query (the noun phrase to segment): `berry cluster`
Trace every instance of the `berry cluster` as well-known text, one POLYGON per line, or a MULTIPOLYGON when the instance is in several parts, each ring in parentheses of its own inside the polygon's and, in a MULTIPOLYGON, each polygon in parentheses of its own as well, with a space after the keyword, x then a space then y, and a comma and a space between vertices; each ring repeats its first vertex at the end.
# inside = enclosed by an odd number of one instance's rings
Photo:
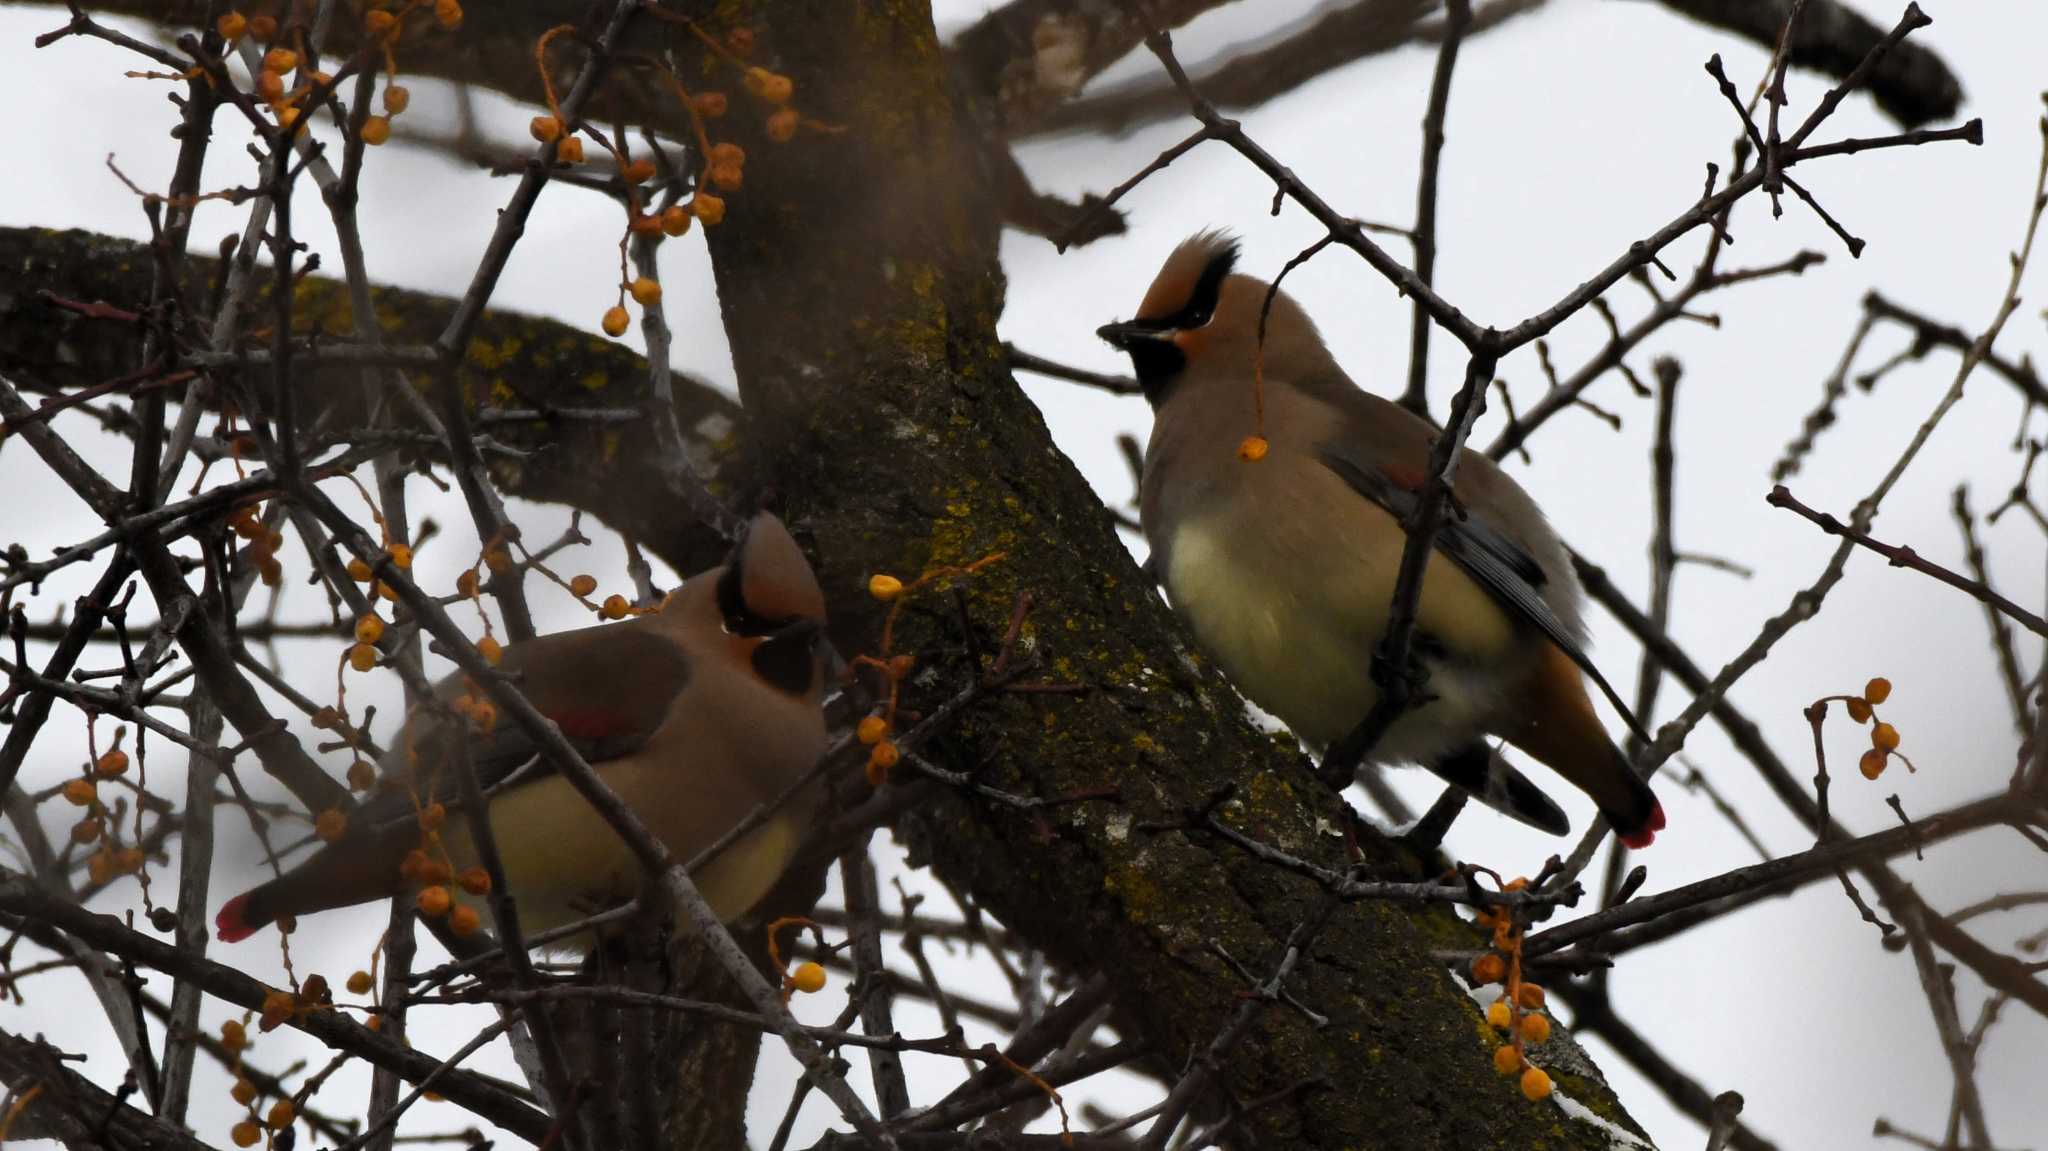
POLYGON ((930 569, 907 585, 899 578, 882 572, 871 575, 866 588, 873 598, 891 605, 882 634, 878 655, 857 655, 852 665, 877 669, 887 686, 885 701, 876 713, 862 718, 856 725, 856 736, 861 744, 870 748, 865 777, 872 788, 885 784, 889 772, 900 760, 901 751, 891 737, 896 727, 901 683, 915 667, 915 657, 908 654, 889 655, 893 642, 893 624, 909 595, 937 581, 970 575, 1003 558, 1003 553, 993 553, 964 566, 946 566, 930 569))
MULTIPOLYGON (((1549 1018, 1541 1012, 1546 1000, 1543 988, 1521 978, 1522 926, 1511 908, 1502 906, 1485 909, 1476 918, 1477 924, 1492 930, 1494 949, 1475 957, 1469 970, 1475 985, 1503 983, 1503 995, 1488 1006, 1486 1015, 1489 1026, 1507 1033, 1507 1041, 1494 1051, 1493 1064, 1501 1075, 1519 1075, 1519 1088, 1530 1102, 1544 1100, 1554 1090, 1550 1075, 1527 1059, 1526 1045, 1546 1043, 1552 1030, 1549 1018)), ((1527 878, 1518 878, 1501 886, 1504 892, 1519 892, 1530 886, 1527 878)))

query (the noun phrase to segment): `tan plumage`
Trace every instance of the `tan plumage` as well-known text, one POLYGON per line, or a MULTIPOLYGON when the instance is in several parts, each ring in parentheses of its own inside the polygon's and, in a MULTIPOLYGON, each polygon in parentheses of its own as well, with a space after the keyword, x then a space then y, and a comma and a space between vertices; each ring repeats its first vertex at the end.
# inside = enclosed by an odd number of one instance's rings
MULTIPOLYGON (((1260 424, 1253 384, 1259 317, 1269 285, 1234 272, 1235 244, 1206 232, 1176 248, 1148 290, 1135 321, 1105 326, 1102 336, 1130 353, 1156 415, 1141 484, 1141 521, 1168 596, 1240 689, 1315 747, 1337 742, 1368 714, 1379 695, 1371 674, 1406 540, 1398 522, 1423 482, 1435 428, 1398 406, 1357 388, 1337 365, 1307 314, 1283 292, 1272 298, 1263 351, 1263 459, 1247 463, 1237 449, 1260 424)), ((1663 821, 1661 810, 1602 729, 1584 684, 1582 596, 1564 548, 1526 492, 1482 454, 1463 453, 1454 494, 1465 515, 1447 526, 1425 572, 1415 643, 1429 672, 1427 701, 1405 714, 1373 749, 1374 760, 1421 762, 1526 822, 1562 833, 1563 813, 1486 748, 1488 734, 1517 745, 1591 795, 1625 838, 1646 843, 1663 821)))
MULTIPOLYGON (((653 614, 508 645, 498 666, 581 750, 603 779, 680 860, 711 844, 810 768, 826 745, 822 701, 830 652, 823 635, 824 598, 806 561, 781 521, 765 513, 754 518, 727 564, 692 577, 653 614)), ((567 781, 536 757, 537 747, 514 722, 499 717, 487 733, 423 713, 410 720, 391 745, 375 795, 353 812, 346 834, 293 870, 228 902, 216 922, 223 940, 238 940, 276 919, 386 897, 408 889, 402 861, 416 848, 458 873, 477 862, 452 771, 453 739, 462 738, 488 798, 493 834, 525 928, 536 930, 567 923, 630 897, 640 884, 640 867, 629 849, 567 781), (439 836, 445 856, 423 837, 415 804, 437 801, 450 810, 439 836)), ((772 887, 793 855, 821 790, 813 787, 708 864, 697 880, 713 909, 725 920, 744 914, 772 887)), ((451 702, 469 691, 460 674, 438 685, 438 695, 451 702)))

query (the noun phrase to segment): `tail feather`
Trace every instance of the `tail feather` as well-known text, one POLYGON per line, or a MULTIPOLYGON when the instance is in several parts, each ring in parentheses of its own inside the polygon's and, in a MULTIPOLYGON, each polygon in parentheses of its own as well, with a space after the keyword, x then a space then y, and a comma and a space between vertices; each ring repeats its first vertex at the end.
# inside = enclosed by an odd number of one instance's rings
POLYGON ((273 921, 275 917, 267 913, 258 897, 263 893, 263 886, 233 897, 223 906, 215 920, 217 936, 222 942, 233 943, 242 941, 273 921))
POLYGON ((1606 733, 1595 714, 1579 670, 1562 651, 1552 648, 1528 684, 1530 721, 1509 736, 1511 741, 1591 796, 1625 844, 1638 848, 1648 846, 1666 821, 1658 799, 1606 733))

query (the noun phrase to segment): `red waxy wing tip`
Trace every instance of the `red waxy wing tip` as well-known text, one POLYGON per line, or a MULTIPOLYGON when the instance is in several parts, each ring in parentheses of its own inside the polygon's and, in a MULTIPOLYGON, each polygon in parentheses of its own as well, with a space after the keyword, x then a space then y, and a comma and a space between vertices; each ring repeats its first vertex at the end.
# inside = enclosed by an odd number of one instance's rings
POLYGON ((234 943, 245 939, 254 934, 257 929, 246 922, 246 909, 250 894, 245 893, 235 897, 222 907, 216 918, 217 937, 223 942, 234 943))

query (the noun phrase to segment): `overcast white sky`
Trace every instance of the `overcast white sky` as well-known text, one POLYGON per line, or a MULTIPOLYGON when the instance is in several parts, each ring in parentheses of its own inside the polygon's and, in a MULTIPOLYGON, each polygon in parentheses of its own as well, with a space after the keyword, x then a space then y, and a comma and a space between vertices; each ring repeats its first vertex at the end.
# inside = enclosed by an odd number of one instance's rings
MULTIPOLYGON (((1706 302, 1722 325, 1670 328, 1648 350, 1681 358, 1677 546, 1756 567, 1754 580, 1689 566, 1678 576, 1673 630, 1705 667, 1717 668, 1819 571, 1833 542, 1764 502, 1770 463, 1799 428, 1872 288, 1972 331, 1990 320, 2021 230, 2038 149, 2048 12, 2033 4, 1922 0, 1936 24, 1917 36, 1958 70, 1987 144, 1889 151, 1817 162, 1799 176, 1869 247, 1858 262, 1801 206, 1774 222, 1760 199, 1739 211, 1725 267, 1767 264, 1810 246, 1829 260, 1803 277, 1746 286, 1706 302)), ((1707 161, 1724 163, 1736 124, 1700 64, 1716 50, 1745 91, 1764 65, 1761 50, 1644 2, 1555 1, 1464 48, 1453 95, 1441 201, 1439 287, 1472 316, 1505 325, 1541 308, 1693 201, 1707 161)), ((1741 1090, 1752 1125, 1784 1148, 1864 1146, 1874 1117, 1940 1136, 1950 1081, 1909 957, 1886 953, 1835 885, 1822 885, 1626 958, 1612 979, 1619 1006, 1710 1091, 1741 1090)), ((1837 780, 1833 808, 1852 829, 1893 823, 1886 794, 1917 815, 1994 790, 2010 770, 2013 736, 1975 603, 1860 553, 1825 609, 1733 694, 1796 770, 1808 757, 1802 706, 1883 673, 1897 686, 1886 710, 1922 771, 1837 780)), ((0 106, 16 109, 16 174, 0 185, 0 222, 146 235, 138 205, 102 164, 110 151, 139 183, 161 187, 172 163, 163 86, 119 77, 132 62, 81 40, 36 53, 28 41, 63 20, 59 8, 0 6, 0 106)), ((1247 271, 1269 275, 1319 232, 1298 210, 1269 217, 1270 186, 1224 146, 1206 146, 1130 196, 1131 233, 1063 256, 1035 237, 1008 237, 1006 337, 1037 354, 1110 371, 1127 367, 1092 331, 1132 311, 1159 258, 1189 231, 1223 223, 1243 234, 1247 271)), ((1418 128, 1434 57, 1418 47, 1341 70, 1244 117, 1250 132, 1345 213, 1401 223, 1412 214, 1418 128)), ((1590 394, 1625 420, 1618 433, 1581 411, 1559 416, 1512 467, 1566 536, 1642 601, 1646 583, 1650 407, 1612 376, 1590 394)), ((379 281, 444 292, 463 283, 511 186, 422 151, 386 148, 363 182, 370 266, 379 281)), ((2005 384, 1981 373, 1878 520, 1877 532, 1947 564, 1961 561, 1949 492, 1967 481, 1980 511, 1998 502, 2019 471, 2010 445, 2023 405, 2005 384)), ((567 189, 546 195, 494 302, 592 328, 611 297, 613 206, 567 189)), ((1842 513, 1874 484, 1950 380, 1956 359, 1940 354, 1850 398, 1793 489, 1810 504, 1842 513)), ((1408 307, 1360 259, 1332 248, 1288 281, 1362 385, 1393 393, 1405 371, 1408 307)), ((2010 1007, 1981 1055, 1980 1082, 1999 1147, 2040 1146, 2048 1112, 2040 1078, 2048 1022, 2010 1007)), ((1939 908, 1998 891, 2048 889, 2048 860, 2007 832, 1974 835, 1897 866, 1939 908)), ((1149 426, 1143 402, 1035 380, 1026 382, 1064 448, 1113 504, 1132 495, 1112 437, 1149 426)), ((1189 129, 1175 121, 1119 139, 1068 138, 1026 144, 1022 161, 1041 185, 1071 195, 1108 189, 1189 129)), ((732 373, 700 239, 662 248, 676 366, 730 386, 732 373)), ((1667 781, 1660 787, 1672 826, 1646 857, 1653 893, 1755 858, 1706 801, 1667 781)), ((83 508, 14 445, 0 452, 0 537, 40 553, 91 532, 83 508)), ((27 1008, 0 1007, 0 1027, 61 1035, 104 1083, 119 1079, 119 1055, 102 1034, 77 1025, 80 983, 47 975, 26 984, 27 1008)), ((1710 726, 1684 752, 1736 802, 1776 853, 1807 847, 1807 838, 1710 726)), ((1512 872, 1533 872, 1561 844, 1474 809, 1452 833, 1454 851, 1512 872)), ((293 946, 301 969, 342 977, 364 958, 382 915, 336 913, 307 920, 293 946)), ((1178 37, 1189 62, 1275 29, 1311 7, 1299 0, 1258 0, 1225 7, 1178 37)), ((1988 532, 1997 581, 2022 604, 2043 599, 2041 534, 2013 516, 1988 532)), ((1610 1052, 1594 1050, 1633 1112, 1665 1148, 1693 1147, 1702 1136, 1610 1052)), ((414 509, 452 530, 420 559, 427 580, 451 581, 467 519, 458 504, 415 482, 414 509)), ((61 777, 83 756, 83 723, 60 710, 27 767, 30 787, 61 777)), ((763 1144, 784 1108, 792 1064, 776 1052, 765 1058, 751 1121, 763 1144)), ((1632 683, 1638 651, 1596 610, 1594 655, 1616 683, 1632 683)), ((2039 910, 1977 919, 1972 930, 1999 949, 2048 924, 2039 910)), ((1605 333, 1586 315, 1551 341, 1561 368, 1582 363, 1605 333)), ((232 891, 254 866, 254 844, 228 828, 215 890, 232 891)), ((1999 348, 2014 358, 2045 343, 2039 300, 2015 315, 1999 348)), ((1892 131, 1860 96, 1847 102, 1821 138, 1892 131)), ((231 125, 216 144, 208 184, 246 182, 248 168, 231 125)), ((195 1116, 210 1139, 230 1122, 224 1081, 202 1079, 195 1116)), ((286 671, 316 681, 332 672, 332 644, 282 648, 286 671)), ((427 1051, 451 1050, 479 1016, 456 1011, 415 1039, 427 1051)), ((948 964, 956 988, 991 999, 1007 993, 984 964, 948 964)), ((209 204, 194 231, 194 249, 210 250, 243 213, 209 204)), ((1500 366, 1524 405, 1544 386, 1531 353, 1500 366)), ((411 116, 446 122, 451 98, 442 86, 417 82, 411 116)), ((322 1094, 335 1111, 352 1110, 368 1076, 350 1068, 322 1094)), ((618 547, 603 540, 581 566, 610 584, 624 580, 618 547)), ((1439 336, 1432 377, 1439 409, 1462 368, 1439 336)), ((313 1051, 281 1031, 256 1047, 271 1068, 313 1051)), ((528 111, 482 98, 489 124, 517 139, 528 111)), ((1862 734, 1837 718, 1828 735, 1832 760, 1852 763, 1862 734)), ((586 622, 571 602, 540 595, 543 628, 586 622)), ((31 610, 47 617, 81 588, 78 578, 54 581, 31 610)), ((446 1130, 463 1122, 450 1108, 423 1106, 408 1129, 446 1130)), ((274 978, 275 950, 250 943, 231 956, 274 978)), ((1826 82, 1794 72, 1792 109, 1808 109, 1826 82)), ((942 26, 957 30, 989 4, 941 3, 942 26)), ((936 1061, 912 1091, 929 1103, 954 1068, 936 1061)), ((1405 772, 1400 787, 1420 805, 1436 793, 1429 776, 1405 772)), ((295 587, 283 615, 310 619, 320 601, 295 587)), ((1973 1020, 1984 989, 1959 976, 1963 1018, 1973 1020)), ((181 777, 166 754, 150 777, 175 796, 181 777)), ((1865 351, 1870 365, 1905 343, 1888 330, 1865 351)), ((842 1003, 837 986, 803 1006, 822 1019, 842 1003)), ((1554 789, 1581 827, 1591 809, 1574 791, 1554 789)), ((816 1103, 804 1113, 796 1145, 830 1118, 816 1103)), ((1643 305, 1632 287, 1611 294, 1625 320, 1643 305)), ((1856 0, 1853 5, 1888 27, 1897 8, 1856 0)), ((125 443, 94 443, 90 456, 125 461, 125 443)), ((1124 61, 1104 81, 1146 73, 1147 58, 1124 61)), ((930 1033, 936 1022, 906 1011, 904 1031, 930 1033)), ((1688 701, 1668 684, 1658 720, 1688 701)), ((1674 268, 1698 251, 1697 236, 1674 251, 1674 268)), ((59 426, 86 441, 90 424, 67 418, 59 426)), ((330 236, 307 238, 337 268, 330 236)), ((396 697, 380 675, 358 690, 396 697)), ((534 511, 530 533, 563 518, 534 511)))

